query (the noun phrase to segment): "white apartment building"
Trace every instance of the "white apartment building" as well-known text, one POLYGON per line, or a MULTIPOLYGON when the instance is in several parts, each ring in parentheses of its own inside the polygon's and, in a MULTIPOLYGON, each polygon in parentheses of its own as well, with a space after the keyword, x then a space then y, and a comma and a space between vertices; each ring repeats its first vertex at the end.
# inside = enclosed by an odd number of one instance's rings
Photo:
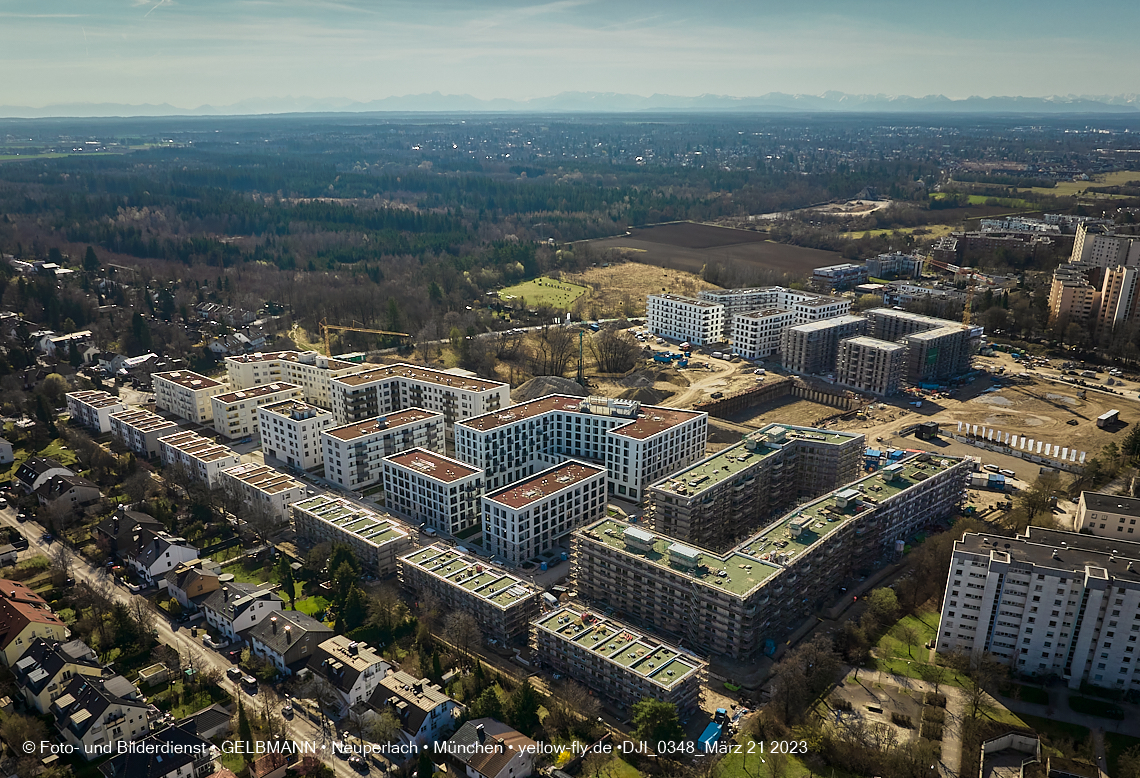
POLYGON ((258 434, 258 409, 263 406, 293 399, 300 399, 303 395, 301 388, 292 384, 276 382, 217 395, 211 398, 213 425, 216 432, 230 439, 240 439, 258 434))
POLYGON ((296 533, 316 544, 323 542, 342 543, 351 547, 364 565, 381 577, 397 573, 397 558, 413 550, 413 542, 407 528, 389 516, 367 509, 347 500, 325 493, 293 504, 292 513, 296 533))
POLYGON ((513 483, 568 458, 604 463, 609 472, 609 490, 616 496, 636 502, 642 499, 645 487, 664 476, 703 457, 707 440, 707 414, 655 406, 642 406, 639 402, 600 397, 582 398, 563 395, 551 395, 455 424, 455 457, 485 471, 485 485, 490 490, 513 483))
POLYGON ((937 647, 940 653, 963 652, 976 659, 987 653, 1025 675, 1060 676, 1074 689, 1085 683, 1120 690, 1140 690, 1140 543, 1118 537, 1104 538, 1031 526, 1025 534, 1013 537, 968 533, 955 545, 942 608, 937 647))
POLYGON ((1140 265, 1140 236, 1132 235, 1114 235, 1111 228, 1100 225, 1081 224, 1077 226, 1070 262, 1080 262, 1103 268, 1140 265))
POLYGON ((210 398, 228 391, 229 387, 225 384, 191 371, 181 370, 153 374, 152 379, 156 408, 173 413, 179 417, 200 424, 207 424, 213 420, 213 408, 210 398))
POLYGON ((815 293, 799 291, 777 286, 770 287, 726 289, 705 290, 698 293, 698 298, 724 306, 724 335, 736 344, 735 317, 740 314, 771 309, 791 310, 793 303, 819 296, 815 293))
POLYGON ((168 466, 180 465, 198 480, 204 482, 211 488, 217 486, 221 471, 241 464, 240 455, 232 449, 201 436, 191 431, 180 431, 158 439, 160 459, 168 466))
POLYGON ((807 299, 792 302, 790 308, 794 315, 794 325, 801 324, 829 319, 850 314, 853 302, 850 298, 823 296, 814 296, 807 299))
POLYGON ((318 645, 317 649, 308 662, 308 668, 312 673, 325 679, 337 691, 339 712, 346 712, 350 707, 366 703, 393 666, 384 660, 378 652, 365 643, 354 641, 344 635, 334 635, 318 645))
POLYGON ((659 336, 696 345, 706 345, 723 342, 725 338, 725 309, 723 305, 701 299, 669 294, 653 294, 647 296, 647 324, 649 331, 659 336))
POLYGON ((289 516, 289 505, 305 497, 305 486, 284 473, 266 465, 251 462, 242 464, 221 472, 221 483, 224 488, 235 491, 251 509, 262 511, 279 522, 286 522, 289 516))
POLYGON ((1140 517, 1140 499, 1102 493, 1082 491, 1078 504, 1075 525, 1079 531, 1098 536, 1140 541, 1140 536, 1137 536, 1137 522, 1140 517))
POLYGON ((864 336, 840 340, 836 368, 836 383, 859 390, 884 396, 896 393, 904 373, 906 350, 905 346, 864 336))
POLYGON ((418 524, 454 535, 476 525, 479 519, 479 500, 483 490, 483 475, 482 471, 433 451, 417 448, 387 457, 383 460, 383 477, 386 508, 418 524))
POLYGON ((383 477, 383 458, 414 448, 421 448, 442 454, 446 453, 445 430, 445 418, 442 413, 428 411, 417 408, 409 408, 388 415, 327 429, 321 432, 321 436, 326 478, 348 489, 357 490, 380 482, 383 477))
POLYGON ((289 399, 284 401, 259 407, 257 422, 265 455, 302 470, 310 470, 321 466, 324 460, 320 434, 333 426, 333 417, 331 412, 298 399, 289 399))
POLYGON ((606 469, 583 462, 569 460, 482 497, 483 545, 486 550, 516 564, 532 559, 561 543, 568 547, 570 534, 574 529, 602 518, 606 509, 606 469))
POLYGON ((763 359, 779 352, 781 335, 784 329, 794 324, 795 314, 789 310, 778 308, 768 308, 745 313, 740 313, 734 316, 732 334, 733 350, 745 359, 763 359))
POLYGON ((176 423, 148 411, 139 409, 133 409, 112 414, 109 418, 112 436, 134 453, 145 458, 150 458, 159 455, 159 439, 176 432, 180 429, 176 423))
POLYGON ((275 352, 257 352, 226 357, 226 362, 228 381, 232 389, 248 389, 263 384, 281 382, 293 384, 302 388, 305 400, 325 408, 331 408, 330 388, 332 379, 358 372, 364 369, 363 365, 324 356, 314 351, 279 351, 275 352))
POLYGON ((121 399, 104 391, 86 390, 68 393, 66 397, 68 412, 72 420, 95 432, 106 433, 111 431, 111 425, 110 418, 111 414, 126 410, 127 406, 121 399))
POLYGON ((499 409, 510 403, 510 385, 500 382, 483 380, 463 374, 429 369, 402 363, 380 367, 333 379, 331 386, 331 406, 338 424, 342 425, 368 420, 409 408, 418 408, 443 414, 449 427, 458 421, 499 409))

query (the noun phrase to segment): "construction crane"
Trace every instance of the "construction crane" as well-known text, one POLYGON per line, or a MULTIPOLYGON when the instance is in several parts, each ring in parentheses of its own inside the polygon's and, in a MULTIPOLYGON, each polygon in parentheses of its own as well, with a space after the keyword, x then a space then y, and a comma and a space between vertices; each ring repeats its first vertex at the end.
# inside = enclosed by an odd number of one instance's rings
POLYGON ((327 320, 322 320, 319 325, 323 337, 326 355, 332 357, 329 336, 329 331, 348 331, 402 337, 410 337, 408 333, 385 331, 354 326, 342 325, 331 325, 327 324, 327 320))

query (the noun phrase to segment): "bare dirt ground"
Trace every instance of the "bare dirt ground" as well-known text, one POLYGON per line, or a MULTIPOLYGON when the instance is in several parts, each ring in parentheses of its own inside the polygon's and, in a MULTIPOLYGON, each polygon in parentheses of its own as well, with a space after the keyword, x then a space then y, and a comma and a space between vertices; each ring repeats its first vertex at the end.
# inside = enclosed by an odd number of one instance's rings
POLYGON ((693 273, 638 262, 634 261, 612 263, 609 267, 591 268, 582 273, 563 273, 562 279, 586 286, 591 290, 575 302, 572 310, 587 319, 611 318, 626 316, 645 316, 646 295, 664 290, 674 294, 693 296, 705 289, 718 288, 693 273))
POLYGON ((631 235, 590 241, 589 246, 596 251, 614 250, 618 254, 645 263, 697 273, 710 262, 740 262, 762 269, 799 276, 808 275, 814 268, 843 262, 842 256, 838 253, 777 243, 766 239, 762 233, 700 224, 686 223, 665 225, 631 231, 631 235))

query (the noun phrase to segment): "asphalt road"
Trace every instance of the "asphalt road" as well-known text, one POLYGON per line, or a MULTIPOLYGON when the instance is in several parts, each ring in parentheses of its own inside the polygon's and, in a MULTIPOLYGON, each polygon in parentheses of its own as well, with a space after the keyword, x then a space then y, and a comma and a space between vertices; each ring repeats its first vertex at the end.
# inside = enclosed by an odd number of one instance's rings
MULTIPOLYGON (((197 669, 214 668, 223 674, 222 686, 236 699, 244 696, 244 703, 249 707, 257 707, 258 694, 249 695, 236 684, 225 677, 225 671, 234 665, 225 656, 207 648, 201 643, 201 638, 192 638, 188 627, 173 624, 160 614, 155 614, 155 624, 160 642, 176 649, 184 659, 189 658, 197 669)), ((325 745, 322 760, 332 767, 338 778, 360 778, 361 773, 356 772, 347 762, 333 756, 331 749, 332 733, 322 734, 320 726, 308 720, 304 715, 298 713, 285 722, 288 735, 297 743, 315 743, 318 750, 325 745)), ((10 508, 0 512, 0 521, 20 530, 29 541, 29 550, 21 552, 21 557, 39 552, 51 559, 60 541, 45 543, 41 539, 45 531, 41 525, 31 520, 21 524, 16 520, 16 511, 10 508)), ((104 585, 112 580, 105 569, 93 566, 82 557, 73 553, 72 574, 77 586, 104 585)), ((125 587, 112 583, 111 590, 115 600, 129 606, 133 600, 142 596, 130 593, 125 587)), ((381 772, 375 767, 371 767, 372 774, 381 772)))

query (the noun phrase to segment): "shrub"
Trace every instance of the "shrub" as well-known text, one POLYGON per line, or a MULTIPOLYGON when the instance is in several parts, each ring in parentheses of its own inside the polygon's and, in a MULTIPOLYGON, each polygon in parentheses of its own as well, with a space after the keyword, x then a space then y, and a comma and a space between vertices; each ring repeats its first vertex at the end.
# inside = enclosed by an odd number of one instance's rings
POLYGON ((924 700, 926 705, 935 706, 941 708, 945 708, 947 703, 947 699, 945 695, 939 693, 927 692, 924 700))
POLYGON ((943 728, 941 724, 930 722, 923 722, 920 732, 921 737, 925 738, 932 741, 940 741, 943 736, 943 728))
POLYGON ((912 730, 914 727, 913 723, 910 717, 899 713, 892 713, 891 716, 892 723, 897 726, 912 730))
POLYGON ((853 706, 850 701, 838 696, 833 696, 829 702, 831 707, 835 710, 849 712, 853 710, 853 706))
POLYGON ((944 723, 946 713, 944 709, 930 706, 925 706, 922 713, 922 718, 924 722, 931 722, 939 724, 944 723))

